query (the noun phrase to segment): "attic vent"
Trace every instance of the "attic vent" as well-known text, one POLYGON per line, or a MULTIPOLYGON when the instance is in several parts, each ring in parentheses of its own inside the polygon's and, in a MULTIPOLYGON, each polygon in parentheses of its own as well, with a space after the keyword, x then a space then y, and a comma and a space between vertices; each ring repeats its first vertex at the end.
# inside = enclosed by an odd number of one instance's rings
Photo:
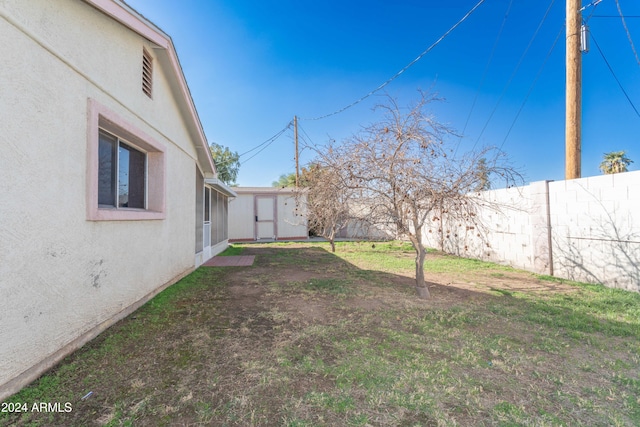
POLYGON ((143 48, 142 77, 142 89, 145 94, 150 97, 152 96, 152 58, 150 54, 143 48))

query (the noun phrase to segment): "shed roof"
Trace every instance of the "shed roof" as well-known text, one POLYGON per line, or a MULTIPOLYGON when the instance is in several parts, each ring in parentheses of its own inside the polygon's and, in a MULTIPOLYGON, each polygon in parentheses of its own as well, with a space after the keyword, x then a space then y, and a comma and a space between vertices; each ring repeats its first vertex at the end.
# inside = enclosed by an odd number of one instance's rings
POLYGON ((233 189, 238 195, 243 194, 282 194, 291 195, 296 192, 296 187, 233 187, 233 189))

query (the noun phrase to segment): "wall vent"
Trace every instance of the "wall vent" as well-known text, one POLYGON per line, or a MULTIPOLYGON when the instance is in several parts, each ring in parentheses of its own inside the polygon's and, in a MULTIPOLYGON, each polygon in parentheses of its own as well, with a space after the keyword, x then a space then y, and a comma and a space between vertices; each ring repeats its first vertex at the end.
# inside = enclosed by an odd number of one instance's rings
POLYGON ((146 49, 143 49, 142 75, 142 90, 147 96, 152 97, 152 75, 153 65, 152 61, 153 59, 146 49))

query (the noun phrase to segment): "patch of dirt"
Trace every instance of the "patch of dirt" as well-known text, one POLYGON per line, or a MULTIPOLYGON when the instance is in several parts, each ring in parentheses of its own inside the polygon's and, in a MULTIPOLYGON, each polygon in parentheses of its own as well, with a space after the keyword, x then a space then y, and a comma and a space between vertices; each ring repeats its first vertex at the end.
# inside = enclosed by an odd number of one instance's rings
MULTIPOLYGON (((385 408, 391 404, 370 393, 358 383, 345 383, 345 377, 356 374, 341 371, 338 362, 359 348, 336 348, 334 340, 348 343, 357 339, 374 342, 393 352, 394 342, 389 340, 390 330, 411 333, 413 338, 425 335, 416 322, 408 326, 398 313, 409 313, 417 323, 430 310, 444 314, 442 319, 434 317, 426 328, 452 321, 455 308, 482 307, 501 298, 511 298, 509 292, 566 293, 576 290, 568 284, 541 281, 529 273, 494 270, 448 273, 425 273, 432 299, 417 300, 412 272, 359 274, 358 268, 322 249, 302 244, 284 247, 248 245, 243 254, 256 256, 254 266, 200 269, 200 282, 209 284, 180 295, 165 312, 141 311, 123 321, 65 361, 67 367, 57 367, 63 379, 56 396, 45 396, 41 399, 69 399, 75 410, 49 418, 44 414, 9 418, 9 425, 55 425, 219 425, 242 426, 302 424, 301 419, 320 425, 340 425, 360 419, 369 421, 358 425, 441 425, 445 419, 423 409, 385 408), (347 284, 345 288, 311 288, 305 285, 318 278, 347 284), (365 326, 359 326, 358 319, 368 319, 365 326), (92 390, 91 398, 80 399, 92 390)), ((451 357, 478 359, 478 366, 450 374, 472 379, 472 385, 480 390, 478 394, 450 388, 423 393, 443 398, 437 409, 462 425, 472 425, 480 415, 486 425, 499 423, 488 415, 495 405, 507 399, 522 399, 521 407, 537 413, 539 407, 528 408, 527 394, 549 396, 562 392, 570 394, 577 385, 571 376, 598 388, 611 387, 611 378, 603 378, 597 351, 581 346, 566 348, 562 336, 547 336, 548 332, 498 317, 493 321, 475 327, 472 318, 462 329, 450 328, 448 344, 441 347, 424 337, 428 346, 415 352, 429 357, 429 364, 449 363, 451 357), (525 353, 513 353, 483 348, 457 354, 467 333, 485 336, 500 343, 500 349, 530 345, 525 353), (564 366, 562 375, 556 374, 557 366, 564 366)), ((633 367, 632 356, 617 354, 616 359, 633 367)), ((369 381, 378 371, 364 373, 358 381, 369 381)), ((397 401, 414 390, 398 389, 397 401)), ((626 346, 622 338, 611 345, 626 346)), ((387 387, 395 387, 396 378, 387 387)))
POLYGON ((286 311, 292 314, 293 318, 305 324, 314 323, 326 323, 328 320, 329 312, 327 309, 327 303, 318 298, 313 298, 298 296, 292 296, 283 301, 279 301, 277 306, 286 311))

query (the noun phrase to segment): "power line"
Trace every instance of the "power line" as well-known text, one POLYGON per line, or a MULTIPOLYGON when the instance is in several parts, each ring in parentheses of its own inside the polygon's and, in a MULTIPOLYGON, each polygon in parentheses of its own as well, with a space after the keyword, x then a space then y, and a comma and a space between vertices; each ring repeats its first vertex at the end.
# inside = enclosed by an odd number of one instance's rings
POLYGON ((520 58, 515 68, 505 86, 494 108, 490 114, 485 124, 475 142, 472 149, 473 150, 476 146, 488 126, 488 125, 505 95, 507 90, 512 82, 529 50, 534 41, 542 26, 549 14, 556 0, 551 0, 551 2, 528 44, 520 58))
POLYGON ((624 28, 631 46, 633 52, 637 63, 640 65, 640 58, 638 57, 638 53, 637 53, 630 33, 628 28, 618 0, 615 0, 620 17, 624 28))
MULTIPOLYGON (((287 130, 291 127, 292 122, 289 122, 285 127, 270 138, 253 148, 239 155, 238 154, 238 159, 247 154, 258 149, 259 147, 264 147, 252 156, 243 161, 243 164, 250 160, 261 152, 274 142, 287 130)), ((231 159, 224 162, 215 163, 216 168, 220 166, 237 161, 231 159)))
POLYGON ((592 17, 593 17, 598 5, 600 4, 601 0, 597 0, 599 1, 595 1, 591 4, 583 8, 582 10, 584 10, 588 7, 594 6, 593 7, 593 9, 592 9, 590 14, 589 15, 585 20, 584 18, 584 23, 587 24, 592 17))
MULTIPOLYGON (((583 12, 585 10, 590 7, 594 7, 594 9, 595 11, 595 7, 603 1, 604 0, 594 0, 593 2, 579 9, 579 13, 583 12)), ((593 12, 592 13, 593 15, 593 12)))
POLYGON ((275 140, 276 139, 274 139, 261 149, 253 155, 250 157, 244 160, 242 164, 245 164, 250 160, 255 157, 271 145, 275 140))
POLYGON ((306 137, 305 140, 307 143, 307 145, 315 145, 315 143, 313 142, 308 134, 303 127, 299 124, 298 123, 299 128, 306 137))
POLYGON ((274 142, 287 130, 291 127, 292 122, 289 122, 284 128, 270 138, 253 148, 243 153, 238 155, 238 160, 230 159, 224 162, 217 163, 214 161, 216 168, 223 165, 237 161, 243 156, 263 146, 265 146, 252 156, 243 161, 244 164, 251 159, 256 156, 274 142))
POLYGON ((386 86, 402 74, 421 59, 434 48, 469 17, 479 6, 483 4, 485 0, 481 0, 468 12, 455 24, 438 39, 412 61, 390 78, 376 88, 357 100, 346 106, 329 114, 313 118, 302 118, 299 120, 306 120, 310 121, 315 120, 320 120, 340 113, 356 105, 374 94, 386 86))
POLYGON ((541 75, 543 70, 553 51, 565 27, 563 25, 546 56, 542 64, 523 101, 506 134, 500 147, 500 151, 501 150, 509 136, 524 107, 530 96, 535 86, 541 75))
POLYGON ((491 63, 506 23, 509 14, 514 0, 511 0, 509 3, 495 41, 490 54, 478 87, 475 94, 472 104, 456 147, 454 155, 456 154, 460 143, 463 137, 475 107, 478 98, 481 90, 483 86, 491 63))
MULTIPOLYGON (((621 16, 619 15, 591 15, 591 17, 598 18, 618 18, 621 16)), ((640 15, 625 15, 624 18, 640 18, 640 15)))
POLYGON ((597 49, 599 51, 609 70, 618 84, 618 85, 624 94, 626 98, 637 115, 640 117, 640 112, 638 111, 625 90, 620 81, 613 70, 609 62, 606 58, 595 38, 591 32, 591 38, 592 38, 597 49))
POLYGON ((292 123, 293 122, 289 122, 285 127, 270 138, 253 148, 239 155, 239 157, 241 157, 259 148, 268 143, 269 145, 279 137, 287 130, 291 127, 292 123))

